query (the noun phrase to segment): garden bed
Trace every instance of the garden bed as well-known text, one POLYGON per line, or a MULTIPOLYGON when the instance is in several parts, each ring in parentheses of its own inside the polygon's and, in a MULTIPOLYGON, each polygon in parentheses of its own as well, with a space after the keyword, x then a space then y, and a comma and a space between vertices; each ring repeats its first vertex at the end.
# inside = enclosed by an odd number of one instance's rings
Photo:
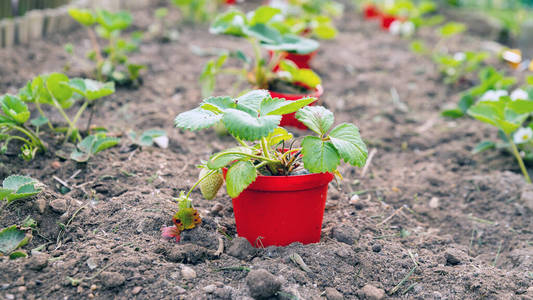
MULTIPOLYGON (((201 97, 197 81, 203 64, 210 58, 194 54, 191 47, 236 49, 244 44, 237 39, 208 35, 206 26, 181 27, 179 42, 165 43, 153 40, 145 41, 131 59, 149 66, 140 89, 120 89, 100 107, 93 122, 117 134, 154 128, 165 128, 170 139, 169 149, 149 148, 132 150, 124 137, 120 146, 99 154, 86 164, 60 160, 51 153, 27 163, 15 156, 1 156, 0 178, 16 173, 34 177, 46 185, 45 192, 34 199, 15 203, 1 211, 0 228, 19 223, 29 215, 37 221, 39 230, 26 250, 46 244, 43 254, 16 260, 0 259, 0 299, 14 295, 17 299, 138 298, 234 299, 251 295, 250 287, 281 283, 280 299, 316 299, 335 296, 335 289, 347 299, 380 297, 430 299, 533 298, 533 188, 525 183, 512 157, 494 152, 490 155, 474 156, 469 152, 477 142, 496 135, 493 130, 471 119, 447 120, 439 114, 446 103, 456 101, 460 90, 440 84, 437 71, 431 61, 409 52, 409 42, 381 31, 377 23, 366 22, 352 11, 346 11, 336 40, 323 43, 312 65, 324 80, 323 104, 337 114, 336 122, 355 122, 367 140, 371 157, 368 167, 360 171, 344 165, 342 185, 331 184, 324 217, 321 243, 254 249, 245 241, 235 238, 235 226, 230 198, 224 194, 211 201, 202 200, 198 190, 191 195, 204 221, 198 228, 183 233, 179 244, 161 240, 160 227, 171 225, 178 191, 189 188, 197 178, 196 163, 233 143, 229 137, 219 137, 211 130, 195 133, 183 132, 173 128, 173 119, 178 113, 196 106, 201 97), (246 277, 253 269, 265 269, 276 276, 275 280, 261 273, 246 277), (294 262, 294 253, 300 255, 308 269, 294 262), (62 195, 62 184, 58 178, 72 190, 62 195), (224 245, 224 253, 218 254, 220 239, 224 245)), ((14 93, 35 75, 61 70, 66 58, 62 45, 72 42, 79 58, 91 47, 84 31, 80 29, 67 34, 51 36, 28 47, 0 50, 0 91, 14 93)), ((476 48, 481 42, 477 37, 461 36, 447 45, 452 49, 476 48)), ((145 30, 152 21, 153 10, 134 12, 136 28, 145 30)), ((90 66, 77 59, 68 74, 74 76, 88 74, 90 66)), ((220 83, 216 94, 231 93, 229 79, 220 83)))

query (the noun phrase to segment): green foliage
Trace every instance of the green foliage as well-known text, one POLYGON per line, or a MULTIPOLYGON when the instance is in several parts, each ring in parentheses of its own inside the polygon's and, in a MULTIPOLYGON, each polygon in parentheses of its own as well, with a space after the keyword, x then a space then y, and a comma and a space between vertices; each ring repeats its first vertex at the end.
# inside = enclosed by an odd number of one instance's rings
POLYGON ((107 80, 111 80, 120 85, 139 85, 139 72, 145 66, 130 63, 128 56, 132 52, 137 51, 143 35, 138 33, 132 35, 130 39, 126 39, 121 36, 122 32, 132 24, 133 19, 130 13, 123 11, 114 13, 104 10, 95 10, 77 9, 71 8, 69 13, 74 19, 87 28, 93 45, 93 51, 88 55, 91 60, 95 61, 96 79, 100 81, 107 80), (107 47, 102 48, 98 42, 95 33, 101 38, 108 41, 107 47))
POLYGON ((154 142, 154 139, 159 137, 166 136, 166 132, 164 130, 154 129, 150 129, 152 130, 147 130, 143 132, 139 137, 136 132, 132 131, 131 130, 128 134, 129 138, 133 141, 134 144, 143 147, 148 147, 153 146, 154 142))
POLYGON ((293 62, 289 60, 281 60, 279 66, 280 70, 287 72, 288 76, 287 81, 293 83, 299 83, 303 84, 308 87, 312 88, 316 88, 317 86, 321 84, 321 79, 314 71, 310 69, 300 68, 293 62))
POLYGON ((476 52, 469 51, 462 53, 456 53, 455 55, 437 54, 432 58, 438 66, 441 73, 444 79, 444 84, 455 84, 469 74, 479 71, 485 61, 489 56, 489 54, 485 52, 476 52))
POLYGON ((463 32, 467 29, 466 25, 456 22, 449 22, 440 27, 437 31, 442 38, 449 38, 453 36, 457 35, 463 32))
POLYGON ((2 187, 0 190, 0 201, 4 200, 8 203, 18 200, 22 200, 36 195, 42 191, 37 187, 38 183, 35 179, 29 177, 17 175, 11 175, 3 180, 2 187))
POLYGON ((104 150, 112 147, 118 144, 120 139, 112 137, 107 137, 105 133, 99 133, 90 135, 85 138, 79 143, 77 145, 77 149, 71 153, 70 158, 78 162, 86 162, 94 155, 104 150))
POLYGON ((217 0, 172 0, 171 2, 179 9, 185 22, 192 23, 202 23, 208 21, 215 13, 217 9, 217 0))
POLYGON ((15 251, 18 249, 27 244, 31 240, 32 236, 30 232, 19 227, 15 225, 5 228, 0 231, 0 254, 8 256, 13 259, 26 256, 25 252, 15 251))
POLYGON ((212 155, 206 165, 209 169, 214 170, 229 167, 226 178, 227 193, 232 197, 236 197, 250 184, 255 180, 258 174, 277 175, 289 175, 302 164, 306 170, 313 173, 328 172, 336 172, 341 159, 355 166, 363 166, 367 157, 367 149, 355 125, 344 123, 339 125, 330 131, 334 121, 333 114, 322 106, 307 106, 317 99, 307 98, 291 101, 271 97, 267 90, 255 90, 235 99, 228 97, 215 97, 207 98, 195 109, 179 114, 175 121, 177 127, 190 130, 197 130, 211 127, 221 120, 232 136, 240 143, 240 147, 233 147, 212 155), (286 150, 284 145, 291 142, 293 135, 278 126, 283 115, 295 112, 299 120, 318 135, 304 137, 300 148, 286 150), (252 142, 249 146, 245 141, 252 142))

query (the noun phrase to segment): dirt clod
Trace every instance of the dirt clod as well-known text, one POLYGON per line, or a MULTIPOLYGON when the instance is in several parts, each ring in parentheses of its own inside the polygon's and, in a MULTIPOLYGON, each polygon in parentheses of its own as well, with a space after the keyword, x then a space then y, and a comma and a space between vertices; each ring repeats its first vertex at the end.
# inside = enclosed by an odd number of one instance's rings
POLYGON ((342 294, 334 288, 330 287, 327 287, 325 290, 326 299, 329 300, 343 300, 344 298, 342 294))
POLYGON ((372 246, 372 251, 377 253, 380 252, 381 252, 382 248, 381 244, 376 244, 372 246))
POLYGON ((461 264, 462 260, 467 255, 463 252, 459 250, 455 249, 447 249, 444 254, 446 261, 446 265, 455 266, 461 264))
POLYGON ((118 287, 124 284, 125 280, 125 277, 121 274, 117 272, 102 272, 99 276, 99 277, 104 288, 110 289, 113 288, 118 287))
POLYGON ((44 213, 47 206, 47 204, 45 200, 41 198, 37 199, 36 198, 35 204, 40 214, 42 214, 44 213))
POLYGON ((264 299, 272 296, 281 289, 281 282, 273 275, 265 269, 258 269, 250 271, 246 278, 246 282, 250 292, 250 296, 257 299, 264 299))
POLYGON ((142 289, 142 287, 138 286, 137 286, 133 288, 131 293, 134 295, 136 295, 140 293, 142 289))
POLYGON ((183 278, 187 280, 191 280, 195 278, 196 278, 197 275, 195 270, 190 267, 186 266, 182 266, 181 270, 181 274, 183 278))
POLYGON ((334 227, 332 231, 332 237, 338 241, 341 242, 351 245, 352 245, 359 239, 360 235, 360 231, 357 229, 351 226, 346 224, 342 224, 342 225, 334 227))
POLYGON ((68 205, 66 200, 61 198, 60 199, 56 199, 50 202, 50 206, 54 212, 61 213, 61 214, 65 213, 68 209, 68 205))
POLYGON ((39 271, 43 270, 48 264, 49 255, 42 253, 34 255, 28 260, 27 267, 32 270, 39 271))
POLYGON ((385 291, 382 289, 378 288, 371 284, 367 284, 361 289, 363 296, 364 294, 365 299, 372 300, 379 300, 384 299, 385 295, 385 291))
POLYGON ((237 237, 232 240, 232 241, 230 246, 227 251, 227 254, 232 256, 243 260, 247 260, 251 258, 257 250, 251 246, 251 245, 246 238, 241 237, 237 237))

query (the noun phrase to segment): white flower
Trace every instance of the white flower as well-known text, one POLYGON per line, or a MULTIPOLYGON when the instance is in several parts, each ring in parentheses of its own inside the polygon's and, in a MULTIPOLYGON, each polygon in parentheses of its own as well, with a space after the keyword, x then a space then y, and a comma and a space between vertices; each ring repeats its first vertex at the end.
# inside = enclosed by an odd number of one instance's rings
POLYGON ((532 129, 528 127, 525 128, 521 127, 523 128, 519 128, 514 134, 513 139, 516 144, 521 144, 526 142, 530 140, 533 136, 533 129, 532 129))
POLYGON ((499 101, 500 98, 508 95, 508 92, 505 90, 490 90, 486 92, 485 92, 480 99, 480 101, 499 101))
POLYGON ((413 22, 409 21, 405 22, 401 25, 401 32, 402 36, 408 37, 412 35, 413 34, 415 30, 415 26, 413 22))
POLYGON ((389 32, 394 35, 399 35, 400 33, 402 24, 401 23, 399 20, 396 20, 392 22, 389 27, 389 32))
POLYGON ((465 53, 461 52, 458 52, 454 54, 454 60, 458 61, 462 61, 466 59, 466 57, 465 53))
POLYGON ((242 16, 238 15, 237 15, 233 18, 232 23, 232 25, 240 27, 244 25, 244 18, 242 16))
POLYGON ((521 89, 516 89, 511 93, 510 97, 513 101, 520 100, 527 100, 529 99, 529 95, 528 94, 525 90, 521 89))

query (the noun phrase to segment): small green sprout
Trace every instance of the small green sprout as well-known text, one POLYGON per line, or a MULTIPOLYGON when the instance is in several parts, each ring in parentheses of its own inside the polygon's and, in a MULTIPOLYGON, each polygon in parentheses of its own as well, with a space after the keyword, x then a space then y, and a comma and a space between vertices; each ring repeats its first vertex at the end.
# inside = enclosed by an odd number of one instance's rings
POLYGON ((18 175, 11 175, 3 180, 2 187, 0 190, 0 201, 5 201, 9 204, 13 202, 13 201, 26 199, 35 196, 41 192, 38 181, 30 177, 18 175))
POLYGON ((5 228, 0 231, 0 256, 4 255, 14 259, 27 256, 26 252, 16 250, 29 243, 32 238, 31 231, 16 225, 13 225, 5 228))
POLYGON ((86 137, 81 142, 77 144, 77 149, 72 152, 70 156, 71 159, 81 163, 87 162, 90 158, 99 152, 104 150, 115 146, 119 143, 120 139, 113 137, 107 137, 104 132, 100 132, 86 137))

